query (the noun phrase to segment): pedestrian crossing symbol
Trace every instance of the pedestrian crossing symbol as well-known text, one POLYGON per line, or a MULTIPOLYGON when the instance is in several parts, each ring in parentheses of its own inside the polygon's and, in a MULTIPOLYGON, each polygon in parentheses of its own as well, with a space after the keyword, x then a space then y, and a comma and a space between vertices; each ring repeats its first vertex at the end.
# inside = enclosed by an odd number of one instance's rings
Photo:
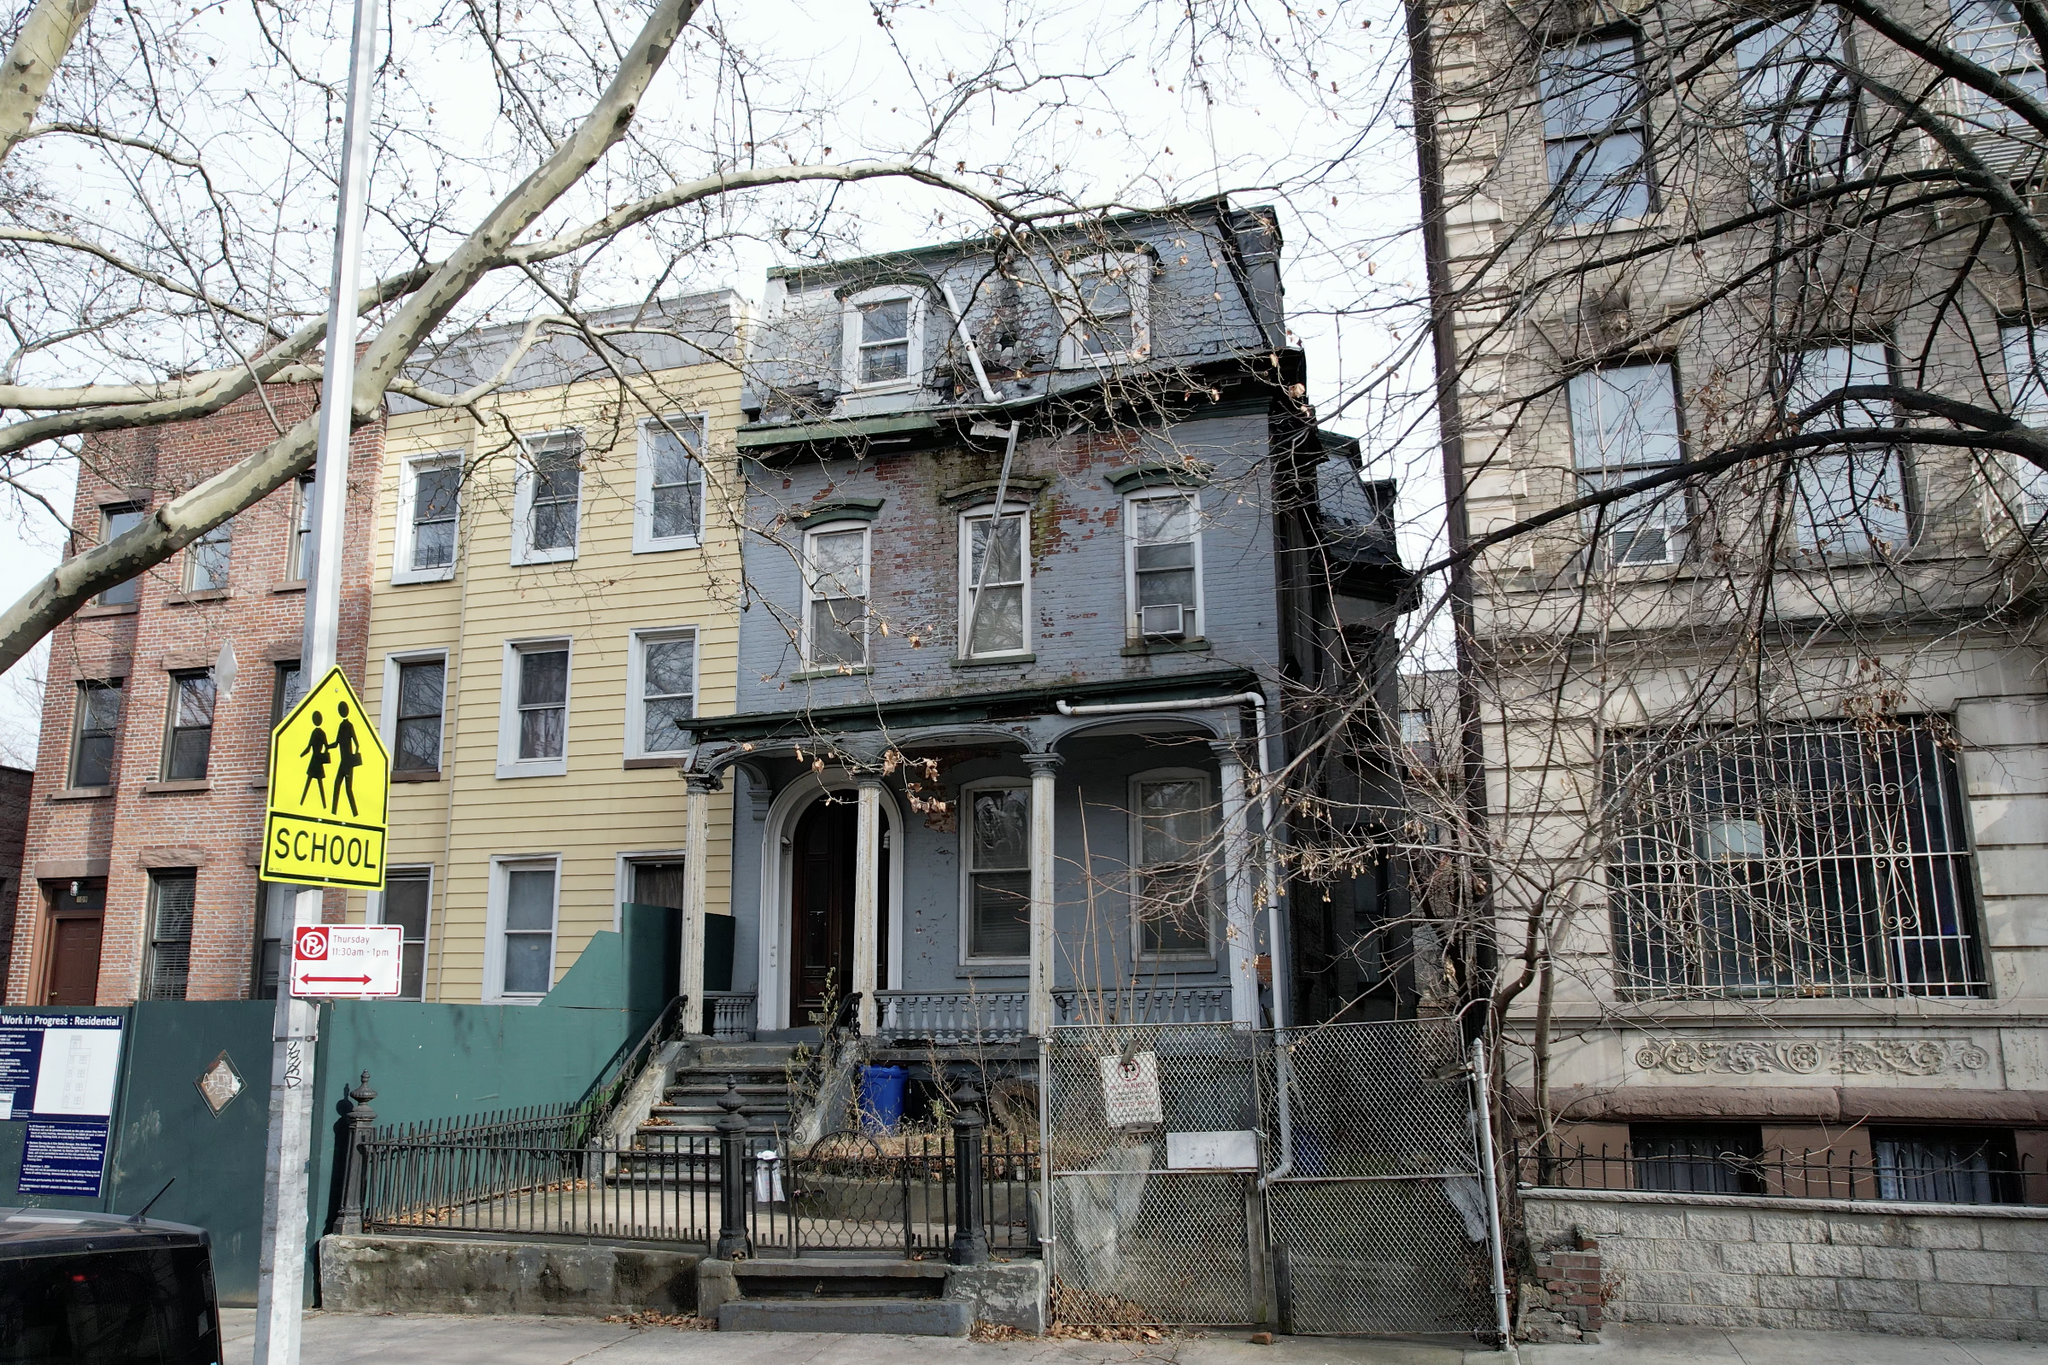
POLYGON ((307 885, 379 888, 383 886, 390 763, 385 746, 339 666, 330 669, 277 726, 272 735, 262 875, 266 880, 307 885))

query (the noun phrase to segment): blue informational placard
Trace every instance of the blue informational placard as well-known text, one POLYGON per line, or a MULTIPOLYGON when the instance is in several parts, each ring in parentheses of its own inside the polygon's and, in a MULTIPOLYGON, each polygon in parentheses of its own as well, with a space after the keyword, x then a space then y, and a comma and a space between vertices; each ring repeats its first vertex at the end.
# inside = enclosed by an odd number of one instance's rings
POLYGON ((27 1127, 16 1193, 97 1198, 101 1192, 107 1158, 108 1128, 106 1121, 52 1122, 30 1120, 27 1127))
POLYGON ((110 1034, 117 1040, 124 1021, 119 1014, 0 1013, 0 1121, 24 1119, 40 1113, 37 1098, 48 1035, 57 1030, 59 1040, 72 1045, 59 1049, 69 1072, 41 1088, 44 1106, 56 1106, 47 1116, 101 1116, 111 1112, 111 1076, 106 1072, 109 1061, 118 1058, 118 1040, 106 1048, 86 1048, 79 1030, 110 1034))

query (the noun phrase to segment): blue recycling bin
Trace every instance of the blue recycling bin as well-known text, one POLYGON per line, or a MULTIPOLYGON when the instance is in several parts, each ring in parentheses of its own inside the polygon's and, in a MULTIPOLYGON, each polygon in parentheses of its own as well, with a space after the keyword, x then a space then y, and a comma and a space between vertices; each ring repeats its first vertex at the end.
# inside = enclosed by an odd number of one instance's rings
POLYGON ((891 1065, 862 1067, 859 1086, 858 1110, 862 1131, 877 1135, 891 1133, 903 1120, 908 1076, 907 1068, 891 1065))

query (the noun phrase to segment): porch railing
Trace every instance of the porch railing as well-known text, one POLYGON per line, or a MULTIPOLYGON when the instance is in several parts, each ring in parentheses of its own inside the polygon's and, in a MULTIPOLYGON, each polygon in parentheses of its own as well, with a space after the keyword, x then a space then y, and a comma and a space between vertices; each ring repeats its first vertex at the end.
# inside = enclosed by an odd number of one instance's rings
POLYGON ((730 1040, 751 1040, 757 1023, 757 996, 750 992, 706 992, 703 1024, 706 1032, 715 1038, 730 1040))
MULTIPOLYGON (((1025 1037, 1028 1026, 1028 995, 1022 991, 878 991, 879 1029, 884 1038, 949 1045, 1017 1042, 1025 1037)), ((1054 991, 1057 1024, 1158 1024, 1227 1022, 1231 1016, 1231 990, 1227 985, 1054 991)))

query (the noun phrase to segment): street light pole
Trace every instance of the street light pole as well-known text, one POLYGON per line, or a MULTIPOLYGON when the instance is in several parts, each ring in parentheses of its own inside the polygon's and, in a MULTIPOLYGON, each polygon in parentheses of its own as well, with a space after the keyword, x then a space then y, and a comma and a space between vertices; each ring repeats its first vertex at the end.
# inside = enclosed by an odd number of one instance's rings
MULTIPOLYGON (((370 157, 370 117, 376 13, 371 0, 355 0, 330 300, 307 561, 300 677, 309 689, 336 663, 355 371, 355 336, 370 157)), ((270 1095, 254 1365, 298 1365, 304 1294, 314 1051, 318 1023, 317 1006, 290 994, 290 966, 297 927, 320 923, 325 891, 303 887, 295 897, 293 933, 281 944, 270 1095)))

